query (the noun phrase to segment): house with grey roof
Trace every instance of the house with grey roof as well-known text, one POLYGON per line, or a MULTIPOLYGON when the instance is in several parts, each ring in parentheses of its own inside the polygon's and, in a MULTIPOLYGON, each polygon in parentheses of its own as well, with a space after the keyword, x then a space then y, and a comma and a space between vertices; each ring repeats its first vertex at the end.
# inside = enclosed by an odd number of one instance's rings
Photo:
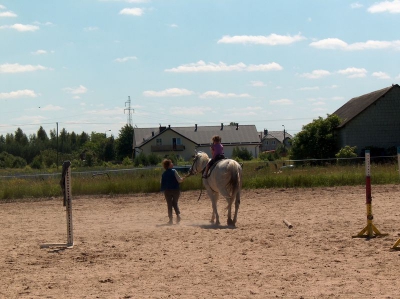
POLYGON ((397 83, 393 85, 376 91, 353 98, 333 113, 337 115, 341 120, 341 122, 337 129, 338 145, 340 149, 347 145, 352 146, 356 146, 358 154, 361 154, 363 149, 367 147, 373 147, 387 150, 392 147, 400 146, 400 87, 397 83))
POLYGON ((290 141, 294 137, 286 131, 285 130, 281 131, 271 131, 264 129, 264 132, 262 132, 261 143, 262 141, 261 148, 261 152, 268 151, 276 150, 279 146, 283 145, 288 149, 290 149, 291 145, 290 141))
POLYGON ((205 151, 211 158, 211 140, 212 136, 217 135, 221 137, 224 148, 224 152, 226 157, 230 158, 235 147, 241 148, 245 148, 252 153, 253 157, 258 157, 260 144, 260 138, 255 125, 224 125, 222 122, 220 126, 200 126, 196 125, 188 127, 169 127, 162 126, 154 128, 134 128, 133 147, 135 156, 143 151, 146 155, 153 153, 163 156, 173 152, 187 161, 194 155, 195 151, 205 151))

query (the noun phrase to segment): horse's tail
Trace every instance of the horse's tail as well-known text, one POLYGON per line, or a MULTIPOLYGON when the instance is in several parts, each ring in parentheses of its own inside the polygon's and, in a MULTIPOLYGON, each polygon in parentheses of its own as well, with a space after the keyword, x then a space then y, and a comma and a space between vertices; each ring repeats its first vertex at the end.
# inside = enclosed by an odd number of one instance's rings
POLYGON ((227 185, 228 188, 232 197, 236 196, 237 193, 239 193, 242 187, 242 167, 236 162, 234 163, 230 163, 229 165, 230 179, 227 185))

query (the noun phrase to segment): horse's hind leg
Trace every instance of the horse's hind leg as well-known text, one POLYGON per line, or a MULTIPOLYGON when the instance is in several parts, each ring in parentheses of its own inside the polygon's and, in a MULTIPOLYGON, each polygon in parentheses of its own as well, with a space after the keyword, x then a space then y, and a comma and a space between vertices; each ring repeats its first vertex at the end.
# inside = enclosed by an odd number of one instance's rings
POLYGON ((238 209, 239 209, 240 201, 240 193, 239 191, 236 195, 235 204, 235 212, 233 221, 233 225, 235 225, 237 221, 238 209))
POLYGON ((228 215, 227 224, 230 226, 234 225, 234 221, 232 221, 231 212, 232 205, 233 201, 233 197, 229 197, 231 198, 227 198, 228 204, 228 208, 227 206, 228 211, 228 215))

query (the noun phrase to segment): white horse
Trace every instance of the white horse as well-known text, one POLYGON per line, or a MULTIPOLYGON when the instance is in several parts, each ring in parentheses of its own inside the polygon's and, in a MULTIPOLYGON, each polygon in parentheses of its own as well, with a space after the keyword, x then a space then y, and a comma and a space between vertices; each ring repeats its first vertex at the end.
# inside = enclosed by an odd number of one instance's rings
MULTIPOLYGON (((238 211, 240 203, 240 195, 242 184, 242 168, 239 163, 231 159, 225 159, 217 162, 210 168, 211 173, 207 178, 203 178, 203 183, 212 202, 213 213, 212 214, 211 223, 220 224, 217 208, 217 202, 220 194, 225 197, 228 203, 227 210, 228 208, 228 216, 227 225, 236 225, 238 211), (231 217, 231 208, 234 201, 235 201, 235 212, 233 221, 231 217)), ((193 175, 198 173, 202 173, 210 159, 205 152, 197 152, 194 158, 193 163, 189 171, 189 175, 193 175)))

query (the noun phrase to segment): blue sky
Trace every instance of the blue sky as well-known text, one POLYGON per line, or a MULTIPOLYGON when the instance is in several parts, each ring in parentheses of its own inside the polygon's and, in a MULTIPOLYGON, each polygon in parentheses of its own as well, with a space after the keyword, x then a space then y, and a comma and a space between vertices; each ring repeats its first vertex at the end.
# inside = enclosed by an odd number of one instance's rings
POLYGON ((41 125, 48 133, 58 125, 70 132, 93 132, 112 134, 116 137, 128 120, 127 101, 130 96, 132 112, 132 125, 139 127, 213 125, 234 122, 245 125, 254 124, 259 131, 266 129, 273 131, 285 129, 293 136, 314 119, 332 113, 353 97, 377 90, 400 82, 400 0, 376 1, 264 0, 41 0, 0 0, 0 135, 14 133, 19 126, 26 134, 35 134, 41 125))

